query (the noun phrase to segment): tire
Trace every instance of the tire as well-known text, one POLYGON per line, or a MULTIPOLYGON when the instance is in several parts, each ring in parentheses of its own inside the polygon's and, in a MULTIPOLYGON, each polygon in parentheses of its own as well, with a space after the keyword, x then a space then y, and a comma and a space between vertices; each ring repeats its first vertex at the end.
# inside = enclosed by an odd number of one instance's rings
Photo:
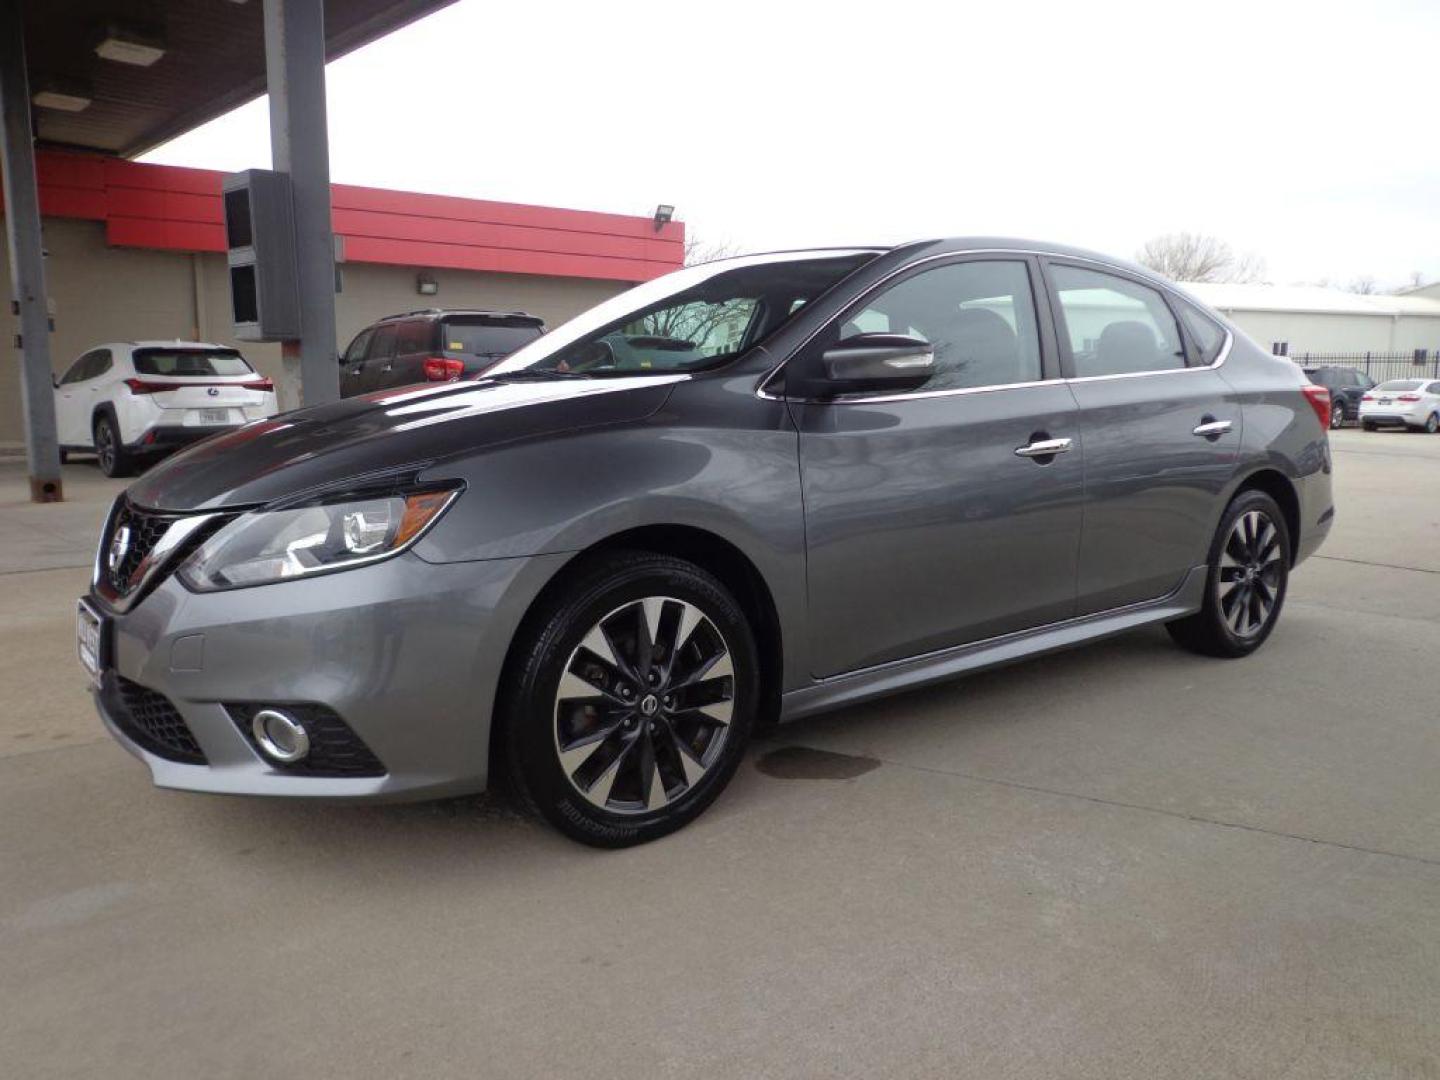
POLYGON ((699 567, 676 558, 643 552, 617 552, 582 568, 526 622, 509 666, 497 720, 509 780, 520 802, 572 838, 596 847, 619 848, 654 840, 684 826, 704 811, 732 779, 753 729, 759 701, 758 658, 753 632, 740 605, 718 580, 699 567))
POLYGON ((1440 431, 1440 413, 1432 413, 1427 419, 1424 429, 1428 434, 1435 434, 1440 431))
POLYGON ((1343 403, 1337 402, 1332 406, 1330 417, 1330 429, 1339 429, 1343 427, 1345 420, 1345 415, 1343 403))
POLYGON ((59 461, 61 465, 65 465, 69 463, 69 454, 68 450, 61 448, 59 451, 59 461))
POLYGON ((124 446, 113 418, 107 413, 102 413, 94 422, 93 433, 98 465, 104 475, 114 478, 126 477, 133 471, 134 463, 124 446))
POLYGON ((1373 432, 1377 429, 1374 423, 1367 421, 1361 421, 1362 430, 1369 432, 1373 432))
POLYGON ((1236 659, 1251 654, 1267 640, 1280 616, 1287 589, 1291 555, 1291 540, 1283 513, 1271 496, 1255 489, 1239 493, 1226 509, 1210 548, 1204 606, 1195 614, 1166 625, 1177 644, 1203 655, 1236 659))

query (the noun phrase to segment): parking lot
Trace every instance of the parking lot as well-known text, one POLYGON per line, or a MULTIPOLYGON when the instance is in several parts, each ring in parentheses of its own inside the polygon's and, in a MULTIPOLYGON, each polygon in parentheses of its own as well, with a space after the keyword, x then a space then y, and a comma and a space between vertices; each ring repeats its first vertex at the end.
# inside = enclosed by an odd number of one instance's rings
POLYGON ((754 748, 732 787, 694 826, 648 847, 610 853, 581 848, 487 796, 419 806, 349 807, 199 796, 153 790, 144 769, 101 731, 73 654, 73 598, 83 591, 105 503, 119 488, 85 462, 65 467, 67 504, 30 505, 20 462, 0 466, 0 930, 0 1073, 9 1076, 617 1076, 1330 1077, 1440 1076, 1440 742, 1436 719, 1440 634, 1440 437, 1335 432, 1338 521, 1325 549, 1296 573, 1281 626, 1259 655, 1238 663, 1202 659, 1174 648, 1161 628, 787 727, 754 748))

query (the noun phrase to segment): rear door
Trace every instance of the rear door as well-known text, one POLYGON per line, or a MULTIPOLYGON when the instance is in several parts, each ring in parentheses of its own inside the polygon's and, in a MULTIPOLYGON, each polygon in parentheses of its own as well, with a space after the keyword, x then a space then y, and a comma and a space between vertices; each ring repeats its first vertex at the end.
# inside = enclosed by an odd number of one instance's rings
POLYGON ((857 302, 791 360, 801 375, 815 367, 824 348, 861 332, 897 332, 922 337, 935 345, 937 373, 919 389, 792 401, 800 442, 812 672, 823 677, 1062 620, 1074 613, 1077 550, 1081 527, 1082 455, 1074 398, 1058 376, 1047 310, 1036 306, 1038 264, 1018 255, 955 258, 910 269, 857 302), (1016 451, 1057 439, 1065 448, 1052 456, 1023 456, 1016 451))
POLYGON ((360 379, 360 392, 367 392, 391 386, 396 340, 396 326, 392 323, 386 323, 377 327, 369 343, 366 359, 360 379))
POLYGON ((399 324, 397 328, 395 354, 385 386, 400 386, 425 381, 424 361, 435 354, 433 347, 435 325, 432 319, 414 319, 399 324))
POLYGON ((354 338, 340 361, 340 388, 342 397, 349 397, 362 391, 367 349, 375 331, 368 327, 354 338))
POLYGON ((1063 366, 1076 399, 1085 454, 1085 515, 1079 555, 1078 614, 1084 615, 1164 596, 1179 587, 1188 569, 1204 564, 1217 514, 1217 500, 1233 473, 1241 438, 1240 401, 1215 368, 1228 344, 1228 333, 1196 308, 1122 272, 1078 261, 1047 259, 1046 264, 1063 366), (1198 330, 1182 336, 1177 310, 1198 330))

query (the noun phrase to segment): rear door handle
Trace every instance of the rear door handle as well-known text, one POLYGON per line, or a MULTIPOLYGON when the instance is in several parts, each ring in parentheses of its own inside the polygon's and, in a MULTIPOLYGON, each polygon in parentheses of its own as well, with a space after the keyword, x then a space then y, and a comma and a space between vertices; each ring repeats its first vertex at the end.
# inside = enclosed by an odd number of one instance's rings
POLYGON ((1193 429, 1192 434, 1199 437, 1214 438, 1231 431, 1233 426, 1232 422, 1227 420, 1206 420, 1193 429))
POLYGON ((1027 458, 1049 457, 1068 452, 1072 446, 1072 440, 1068 438, 1036 440, 1027 445, 1015 449, 1015 455, 1027 458))

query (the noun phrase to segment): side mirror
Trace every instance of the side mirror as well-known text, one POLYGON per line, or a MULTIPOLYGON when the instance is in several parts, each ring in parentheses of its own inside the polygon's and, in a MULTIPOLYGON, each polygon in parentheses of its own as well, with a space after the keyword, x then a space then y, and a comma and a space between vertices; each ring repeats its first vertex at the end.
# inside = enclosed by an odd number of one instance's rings
POLYGON ((825 378, 831 383, 840 385, 836 389, 864 389, 871 388, 900 389, 917 387, 929 379, 935 372, 934 346, 922 339, 904 334, 876 332, 854 335, 837 343, 822 354, 822 366, 825 378))

